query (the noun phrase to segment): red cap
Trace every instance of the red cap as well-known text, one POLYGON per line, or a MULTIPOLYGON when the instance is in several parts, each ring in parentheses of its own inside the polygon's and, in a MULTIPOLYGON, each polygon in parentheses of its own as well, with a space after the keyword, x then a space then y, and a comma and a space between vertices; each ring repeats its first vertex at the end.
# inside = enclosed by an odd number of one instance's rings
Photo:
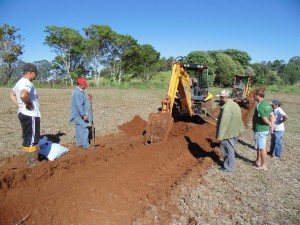
POLYGON ((82 85, 89 86, 89 85, 85 79, 83 78, 79 78, 77 82, 78 85, 82 85))

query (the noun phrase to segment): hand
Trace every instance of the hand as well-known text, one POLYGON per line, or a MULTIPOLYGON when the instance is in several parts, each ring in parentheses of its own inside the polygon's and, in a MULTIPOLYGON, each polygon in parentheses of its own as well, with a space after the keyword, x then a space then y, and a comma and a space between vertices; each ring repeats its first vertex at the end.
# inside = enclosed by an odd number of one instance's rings
POLYGON ((88 119, 90 118, 86 115, 84 115, 83 119, 86 121, 90 120, 88 119))
POLYGON ((27 104, 26 107, 27 110, 32 110, 33 109, 33 105, 31 104, 27 104))
POLYGON ((92 99, 92 94, 88 94, 88 98, 89 100, 92 99))
POLYGON ((273 134, 274 134, 274 127, 272 126, 270 126, 270 133, 273 134))

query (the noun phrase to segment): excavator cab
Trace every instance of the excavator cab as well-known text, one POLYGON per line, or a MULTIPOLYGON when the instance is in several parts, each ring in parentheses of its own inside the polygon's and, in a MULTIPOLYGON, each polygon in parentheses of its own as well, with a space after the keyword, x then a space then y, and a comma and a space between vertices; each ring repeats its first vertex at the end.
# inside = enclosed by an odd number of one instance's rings
POLYGON ((180 84, 178 87, 179 94, 175 102, 174 106, 176 110, 173 111, 173 117, 176 118, 176 114, 187 115, 192 118, 193 117, 199 117, 201 118, 212 111, 212 106, 211 102, 213 96, 209 91, 208 67, 208 64, 204 64, 180 63, 178 66, 180 66, 184 72, 185 76, 180 77, 179 80, 180 83, 184 83, 191 79, 197 79, 196 85, 193 86, 190 91, 190 95, 188 90, 182 92, 180 84), (185 106, 182 101, 185 101, 186 97, 191 106, 186 110, 182 111, 181 108, 185 106))
POLYGON ((212 95, 209 91, 208 65, 206 64, 202 65, 196 64, 190 64, 188 67, 187 71, 191 73, 194 72, 196 77, 198 78, 195 86, 192 91, 192 98, 191 96, 193 106, 193 110, 195 114, 200 116, 208 112, 212 112, 212 104, 208 104, 206 103, 211 103, 212 95))
POLYGON ((172 127, 174 120, 179 120, 183 117, 192 119, 194 118, 203 120, 211 124, 215 125, 216 118, 212 115, 212 95, 209 91, 208 68, 208 64, 195 64, 183 62, 184 57, 179 57, 174 61, 172 63, 172 71, 167 94, 162 103, 162 110, 158 113, 150 113, 144 138, 144 142, 146 143, 154 143, 153 142, 166 139, 172 127), (193 72, 198 79, 196 87, 191 90, 191 72, 193 72), (214 121, 210 121, 212 117, 214 121), (210 119, 207 118, 209 115, 210 119))

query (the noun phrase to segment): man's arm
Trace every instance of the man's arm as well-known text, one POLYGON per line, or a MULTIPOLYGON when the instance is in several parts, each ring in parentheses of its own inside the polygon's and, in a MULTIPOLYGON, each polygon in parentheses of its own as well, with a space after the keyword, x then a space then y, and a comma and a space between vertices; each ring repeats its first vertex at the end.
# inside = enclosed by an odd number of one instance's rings
POLYGON ((10 98, 14 104, 18 107, 18 104, 16 95, 15 91, 11 91, 9 95, 10 97, 10 98))
POLYGON ((22 101, 23 101, 26 106, 26 109, 30 110, 34 107, 33 106, 30 100, 29 94, 27 90, 23 89, 21 92, 20 97, 22 101))
POLYGON ((286 113, 283 117, 281 122, 283 123, 284 122, 288 119, 288 115, 286 113))
POLYGON ((84 120, 88 120, 87 116, 85 112, 85 110, 83 106, 83 101, 84 101, 83 97, 86 97, 79 92, 77 90, 75 93, 74 91, 73 99, 73 103, 80 117, 84 119, 84 120))
POLYGON ((282 116, 282 119, 280 123, 284 123, 288 118, 288 116, 280 107, 280 112, 282 116))
POLYGON ((225 135, 229 125, 230 119, 231 121, 231 116, 230 112, 227 108, 226 106, 223 110, 221 119, 219 127, 219 131, 217 139, 220 140, 222 140, 224 136, 225 135))
POLYGON ((271 112, 270 115, 270 119, 269 119, 266 117, 261 117, 262 121, 267 125, 270 126, 270 131, 273 133, 275 121, 275 116, 273 112, 271 112))
POLYGON ((270 113, 270 121, 271 123, 270 128, 270 132, 273 133, 274 133, 275 121, 275 115, 273 111, 270 113))

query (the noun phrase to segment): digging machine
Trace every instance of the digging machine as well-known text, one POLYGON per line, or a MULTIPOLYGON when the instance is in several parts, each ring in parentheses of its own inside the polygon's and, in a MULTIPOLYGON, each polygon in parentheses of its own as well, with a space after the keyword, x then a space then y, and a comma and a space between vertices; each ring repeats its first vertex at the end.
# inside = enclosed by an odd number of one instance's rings
POLYGON ((172 69, 171 76, 166 97, 163 99, 162 103, 161 112, 155 113, 151 113, 148 120, 146 130, 144 137, 144 143, 148 144, 167 139, 169 133, 175 120, 187 119, 197 123, 200 122, 207 122, 215 126, 217 118, 212 113, 212 101, 213 95, 209 91, 208 66, 207 64, 195 64, 183 62, 186 57, 177 57, 172 63, 172 69), (197 85, 191 89, 190 83, 192 76, 189 74, 193 71, 198 79, 197 85))
POLYGON ((250 92, 251 82, 252 76, 248 75, 237 75, 234 77, 233 84, 233 88, 231 96, 232 99, 242 107, 249 109, 250 107, 250 92))

